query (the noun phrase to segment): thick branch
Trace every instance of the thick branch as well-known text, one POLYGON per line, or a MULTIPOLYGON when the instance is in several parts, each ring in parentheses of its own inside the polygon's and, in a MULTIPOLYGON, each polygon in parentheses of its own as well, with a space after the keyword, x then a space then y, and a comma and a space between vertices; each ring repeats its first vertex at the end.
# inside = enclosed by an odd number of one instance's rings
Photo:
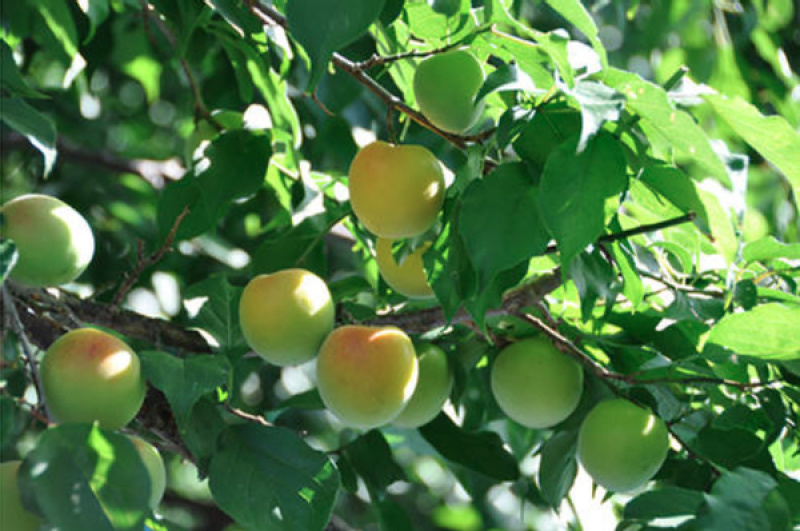
POLYGON ((96 302, 79 298, 67 292, 28 288, 7 280, 12 298, 19 307, 26 310, 19 313, 21 321, 30 334, 31 339, 39 348, 46 349, 56 339, 66 331, 78 327, 83 323, 92 324, 116 330, 125 336, 148 342, 153 345, 167 347, 179 352, 210 353, 211 349, 200 333, 186 329, 165 320, 147 317, 131 311, 117 308, 110 304, 96 302))
MULTIPOLYGON (((63 139, 59 139, 55 145, 60 158, 80 165, 91 166, 117 173, 137 175, 152 185, 155 189, 162 189, 166 181, 180 179, 186 171, 177 158, 162 160, 138 159, 126 159, 105 151, 88 151, 80 148, 63 139)), ((22 135, 13 132, 4 135, 0 141, 0 151, 4 154, 10 151, 16 151, 31 148, 29 141, 22 135)))

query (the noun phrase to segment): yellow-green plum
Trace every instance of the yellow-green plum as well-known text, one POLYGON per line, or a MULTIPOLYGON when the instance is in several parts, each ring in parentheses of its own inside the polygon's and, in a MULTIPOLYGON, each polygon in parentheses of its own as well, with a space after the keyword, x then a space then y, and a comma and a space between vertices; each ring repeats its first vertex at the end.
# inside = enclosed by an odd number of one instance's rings
POLYGON ((564 420, 575 410, 581 397, 583 385, 583 371, 578 363, 556 349, 548 339, 539 336, 522 340, 505 347, 496 358, 491 372, 491 389, 498 404, 505 414, 516 422, 531 428, 545 428, 550 427, 564 420))
POLYGON ((623 398, 617 398, 602 401, 592 409, 584 419, 579 430, 577 455, 581 464, 594 481, 609 491, 626 492, 639 488, 652 478, 660 468, 666 458, 669 447, 669 436, 664 422, 650 411, 623 398))
POLYGON ((91 261, 94 253, 94 238, 89 224, 75 209, 57 198, 39 194, 27 194, 10 200, 0 210, 0 225, 3 237, 13 239, 18 252, 18 260, 10 273, 11 278, 21 283, 36 287, 59 285, 73 281, 84 271, 91 261))
POLYGON ((402 411, 411 397, 416 385, 418 376, 418 363, 414 347, 409 337, 400 329, 393 327, 376 327, 356 325, 347 325, 335 329, 324 341, 317 359, 316 376, 318 389, 325 406, 339 418, 345 425, 366 430, 384 425, 395 419, 402 411))
POLYGON ((90 328, 82 328, 68 332, 53 343, 43 357, 40 369, 42 386, 50 414, 54 421, 61 423, 99 422, 100 427, 113 430, 121 428, 133 419, 141 407, 145 396, 146 386, 141 370, 139 357, 125 342, 106 332, 90 328))
POLYGON ((131 441, 138 452, 148 474, 150 481, 150 498, 149 505, 151 509, 155 510, 161 501, 165 492, 166 486, 166 472, 163 460, 158 450, 148 442, 137 436, 128 436, 131 441))
POLYGON ((427 343, 422 345, 416 349, 418 354, 418 381, 410 400, 398 417, 393 420, 392 424, 405 428, 417 428, 433 420, 442 409, 452 390, 453 384, 453 376, 445 352, 435 345, 427 343))
POLYGON ((424 299, 433 297, 434 293, 427 281, 422 259, 422 255, 432 244, 427 243, 417 248, 405 257, 401 263, 397 262, 392 253, 393 240, 378 237, 376 245, 376 259, 381 276, 393 290, 409 298, 416 299, 424 299))
POLYGON ((17 476, 21 461, 16 460, 0 463, 0 531, 33 531, 38 530, 43 522, 39 516, 26 510, 22 503, 17 480, 17 476))
POLYGON ((474 100, 485 78, 481 64, 473 54, 465 50, 456 50, 431 56, 420 63, 415 72, 413 83, 414 93, 422 114, 431 122, 442 130, 456 134, 461 133, 473 126, 482 113, 484 105, 482 100, 476 104, 474 100))
POLYGON ((266 361, 279 366, 299 365, 315 357, 321 344, 334 327, 335 313, 332 297, 325 281, 313 273, 303 269, 293 268, 254 277, 245 288, 240 301, 239 309, 240 325, 247 344, 266 361))
POLYGON ((426 232, 434 223, 444 201, 445 183, 441 165, 434 155, 424 147, 415 145, 393 145, 378 140, 360 150, 350 164, 348 186, 352 209, 359 220, 371 233, 383 238, 394 239, 414 237, 426 232))

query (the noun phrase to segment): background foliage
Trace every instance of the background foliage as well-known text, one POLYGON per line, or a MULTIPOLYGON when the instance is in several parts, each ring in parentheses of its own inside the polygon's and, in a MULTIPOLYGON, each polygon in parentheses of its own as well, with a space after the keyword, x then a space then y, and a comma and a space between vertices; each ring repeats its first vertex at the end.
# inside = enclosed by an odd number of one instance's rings
MULTIPOLYGON (((58 196, 88 217, 99 243, 94 260, 78 284, 47 293, 5 282, 0 447, 3 458, 51 465, 50 473, 23 486, 61 529, 152 529, 219 529, 234 520, 245 529, 542 529, 665 528, 763 531, 800 524, 798 413, 800 409, 800 224, 797 198, 800 191, 800 14, 792 0, 519 1, 231 0, 45 0, 4 3, 2 17, 2 201, 33 190, 58 196), (418 430, 388 428, 357 434, 325 414, 306 368, 279 370, 248 355, 235 315, 241 289, 252 275, 303 266, 327 279, 338 305, 340 322, 389 322, 445 348, 456 376, 450 412, 418 430), (118 331, 140 351, 151 390, 144 409, 129 428, 159 445, 169 462, 169 492, 157 515, 148 514, 144 495, 97 491, 91 479, 109 482, 130 458, 117 435, 81 425, 47 428, 22 355, 27 337, 36 354, 62 332, 85 323, 118 331), (428 146, 451 172, 448 196, 425 261, 436 302, 411 302, 389 290, 376 271, 373 237, 352 218, 346 194, 347 169, 358 148, 375 138, 428 146), (592 489, 575 461, 576 430, 592 404, 615 393, 647 405, 667 422, 674 443, 667 461, 648 490, 606 500, 592 489), (527 430, 502 416, 488 389, 489 366, 503 344, 538 332, 586 365, 585 398, 573 416, 551 430, 527 430), (464 136, 439 132, 416 112, 411 80, 419 59, 455 45, 468 47, 487 67, 485 118, 464 136), (79 507, 46 501, 64 485, 80 485, 79 507), (99 448, 117 448, 115 467, 99 448)), ((2 245, 4 278, 14 247, 2 245)))

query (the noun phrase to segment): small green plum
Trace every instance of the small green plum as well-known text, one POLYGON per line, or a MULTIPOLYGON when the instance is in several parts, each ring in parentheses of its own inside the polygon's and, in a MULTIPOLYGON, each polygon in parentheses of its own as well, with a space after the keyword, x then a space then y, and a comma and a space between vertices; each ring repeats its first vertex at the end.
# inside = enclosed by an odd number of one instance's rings
POLYGON ((392 254, 393 241, 383 238, 378 238, 376 244, 376 259, 381 275, 389 286, 395 291, 411 299, 425 299, 433 297, 434 293, 427 281, 422 260, 422 255, 432 245, 428 242, 411 252, 399 265, 392 254))
POLYGON ((138 452, 149 476, 151 491, 149 505, 151 509, 155 510, 160 503, 164 495, 166 488, 166 471, 164 462, 158 450, 148 442, 137 436, 128 436, 138 452))
POLYGON ((90 328, 83 328, 70 331, 54 342, 45 353, 40 366, 41 381, 48 409, 53 420, 61 423, 98 421, 101 428, 113 430, 121 428, 134 418, 144 401, 146 386, 141 370, 139 357, 125 342, 106 332, 90 328))
POLYGON ((581 464, 594 481, 609 491, 618 492, 629 492, 642 486, 656 474, 666 459, 669 447, 669 437, 665 423, 650 411, 623 398, 613 398, 599 403, 589 412, 583 421, 579 430, 577 455, 581 464))
POLYGON ((505 414, 522 425, 532 428, 545 428, 550 427, 564 420, 576 409, 582 393, 583 385, 583 374, 581 366, 574 360, 556 349, 546 337, 538 336, 518 341, 504 348, 496 358, 491 372, 491 389, 498 404, 505 414))
POLYGON ((293 268, 254 277, 245 288, 240 301, 239 309, 240 325, 246 341, 253 350, 268 362, 279 366, 298 365, 310 360, 316 356, 322 342, 334 326, 334 305, 326 282, 313 273, 303 269, 293 268))
POLYGON ((56 286, 73 281, 86 269, 93 257, 95 244, 91 228, 85 219, 73 208, 59 199, 50 196, 38 194, 27 194, 8 201, 0 210, 0 225, 3 237, 13 240, 18 252, 18 259, 10 274, 11 278, 23 284, 35 287, 56 286))
POLYGON ((416 349, 418 354, 418 380, 411 398, 401 413, 391 422, 396 426, 406 428, 416 428, 428 423, 438 415, 450 395, 453 385, 453 376, 448 361, 446 353, 436 345, 428 343, 420 346, 416 349))

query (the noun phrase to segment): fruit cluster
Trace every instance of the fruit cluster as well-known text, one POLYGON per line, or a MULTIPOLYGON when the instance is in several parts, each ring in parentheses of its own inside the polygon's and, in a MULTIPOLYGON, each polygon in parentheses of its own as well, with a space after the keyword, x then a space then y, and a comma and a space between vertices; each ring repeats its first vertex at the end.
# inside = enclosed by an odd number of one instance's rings
MULTIPOLYGON (((125 426, 136 416, 144 401, 146 384, 141 371, 139 357, 124 341, 107 332, 91 328, 79 328, 64 334, 45 351, 40 363, 41 385, 50 418, 54 423, 97 423, 102 429, 117 430, 125 426)), ((9 200, 0 210, 0 221, 3 237, 12 240, 17 250, 17 259, 8 275, 15 281, 33 287, 55 286, 74 281, 90 264, 94 251, 94 238, 89 224, 75 209, 57 198, 39 194, 28 194, 9 200)), ((17 474, 22 461, 15 460, 0 463, 1 494, 0 529, 24 531, 38 529, 41 523, 39 516, 27 511, 22 504, 17 482, 17 474)), ((134 436, 127 437, 136 449, 150 481, 150 507, 156 509, 166 488, 166 474, 164 464, 158 450, 145 440, 134 436)))

